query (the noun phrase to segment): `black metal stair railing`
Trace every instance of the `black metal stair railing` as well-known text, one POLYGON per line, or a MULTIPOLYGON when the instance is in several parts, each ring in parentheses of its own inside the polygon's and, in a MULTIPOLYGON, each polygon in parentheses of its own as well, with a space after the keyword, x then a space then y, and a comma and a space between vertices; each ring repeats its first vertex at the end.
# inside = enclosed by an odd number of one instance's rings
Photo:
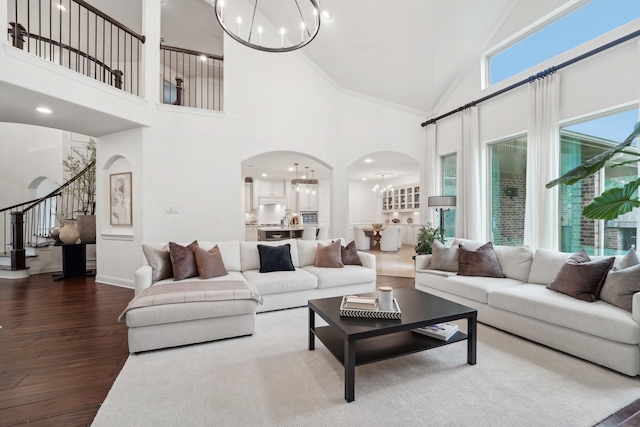
POLYGON ((162 44, 161 48, 161 78, 163 85, 161 96, 162 103, 219 111, 223 111, 223 70, 224 60, 222 56, 171 46, 162 44))
POLYGON ((145 37, 135 32, 113 18, 82 0, 8 0, 8 16, 10 21, 8 33, 12 41, 13 46, 140 97, 142 88, 141 81, 141 46, 145 41, 145 37))
POLYGON ((43 197, 0 209, 3 224, 0 230, 0 240, 3 246, 0 253, 11 256, 11 270, 25 269, 25 247, 34 247, 52 244, 51 229, 60 223, 59 219, 63 216, 68 219, 73 219, 75 214, 83 211, 77 196, 78 194, 77 186, 82 186, 81 181, 88 174, 94 174, 93 167, 96 162, 92 162, 78 174, 48 194, 43 197))

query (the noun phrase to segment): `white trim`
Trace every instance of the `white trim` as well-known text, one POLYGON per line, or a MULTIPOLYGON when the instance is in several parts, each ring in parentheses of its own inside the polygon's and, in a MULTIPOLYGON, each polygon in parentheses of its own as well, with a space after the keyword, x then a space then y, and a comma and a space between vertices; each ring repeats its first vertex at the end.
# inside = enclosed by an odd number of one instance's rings
POLYGON ((183 106, 179 106, 171 104, 165 104, 160 102, 156 104, 157 106, 157 110, 161 111, 165 111, 173 113, 178 113, 190 115, 194 115, 211 117, 216 118, 225 118, 226 116, 225 112, 223 111, 204 109, 200 108, 183 106))
POLYGON ((108 276, 96 275, 95 278, 95 282, 97 283, 126 288, 134 290, 135 285, 133 280, 121 280, 123 279, 108 276))
POLYGON ((589 120, 593 120, 599 118, 636 109, 640 109, 639 101, 636 100, 603 109, 558 121, 561 128, 584 122, 589 120))

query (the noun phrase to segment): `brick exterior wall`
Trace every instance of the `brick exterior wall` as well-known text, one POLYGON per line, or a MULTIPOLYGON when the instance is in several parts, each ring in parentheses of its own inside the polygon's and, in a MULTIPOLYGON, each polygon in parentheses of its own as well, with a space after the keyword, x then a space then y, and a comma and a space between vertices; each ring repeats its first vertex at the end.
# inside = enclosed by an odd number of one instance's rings
POLYGON ((526 200, 526 177, 524 174, 500 173, 500 185, 494 185, 492 191, 492 215, 494 219, 493 239, 493 243, 497 245, 522 245, 524 237, 525 204, 526 200), (517 192, 517 196, 511 197, 506 195, 506 188, 515 188, 517 192))

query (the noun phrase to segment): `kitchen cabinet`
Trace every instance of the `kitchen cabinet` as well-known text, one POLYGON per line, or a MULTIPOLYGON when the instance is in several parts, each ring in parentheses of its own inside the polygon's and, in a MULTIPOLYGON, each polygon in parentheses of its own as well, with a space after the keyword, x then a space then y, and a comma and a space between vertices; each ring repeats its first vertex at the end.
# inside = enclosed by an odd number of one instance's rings
POLYGON ((285 180, 259 180, 259 196, 264 197, 285 197, 285 180))
POLYGON ((308 194, 305 189, 301 187, 300 191, 296 192, 297 201, 296 205, 297 209, 297 212, 306 211, 319 211, 319 189, 316 189, 315 195, 310 189, 308 194))
POLYGON ((382 212, 413 211, 420 209, 420 205, 421 201, 420 196, 420 186, 410 186, 408 187, 402 187, 391 190, 385 193, 384 197, 382 199, 382 212))
POLYGON ((251 215, 253 207, 253 183, 245 182, 245 213, 251 215))

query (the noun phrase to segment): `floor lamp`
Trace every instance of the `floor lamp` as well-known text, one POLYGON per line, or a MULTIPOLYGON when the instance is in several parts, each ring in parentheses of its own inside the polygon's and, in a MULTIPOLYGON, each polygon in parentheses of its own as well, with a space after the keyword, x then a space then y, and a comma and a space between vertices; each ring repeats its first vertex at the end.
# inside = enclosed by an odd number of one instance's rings
POLYGON ((456 196, 429 196, 428 199, 428 207, 440 211, 440 228, 444 237, 444 211, 456 207, 456 196))

